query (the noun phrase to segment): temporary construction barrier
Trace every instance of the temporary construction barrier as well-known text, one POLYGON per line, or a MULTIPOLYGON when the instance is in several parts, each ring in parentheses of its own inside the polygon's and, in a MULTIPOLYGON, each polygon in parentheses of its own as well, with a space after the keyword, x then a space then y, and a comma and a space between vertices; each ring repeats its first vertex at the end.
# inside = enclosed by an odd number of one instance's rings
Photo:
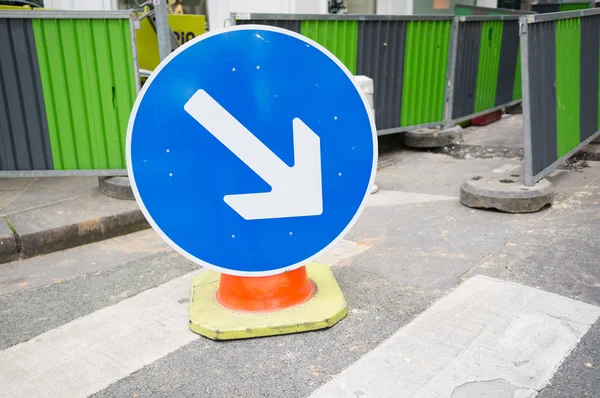
POLYGON ((460 16, 496 16, 519 15, 523 15, 534 14, 535 12, 526 11, 522 10, 516 10, 503 8, 499 8, 483 7, 458 4, 455 7, 455 15, 460 16))
POLYGON ((232 23, 237 24, 263 24, 281 27, 299 33, 316 41, 337 56, 353 74, 370 76, 374 81, 376 121, 379 135, 411 130, 420 127, 443 125, 445 111, 447 79, 452 17, 446 16, 318 15, 274 14, 239 14, 232 14, 232 23))
POLYGON ((550 13, 571 11, 588 9, 594 7, 594 1, 570 1, 550 1, 538 2, 531 5, 532 12, 540 13, 550 13))
POLYGON ((133 12, 127 11, 91 12, 46 11, 0 11, 0 127, 0 176, 93 175, 126 175, 125 142, 127 124, 139 84, 133 12))
POLYGON ((375 111, 378 134, 382 135, 432 126, 446 126, 502 108, 517 104, 521 101, 521 87, 519 55, 518 16, 466 17, 342 15, 248 14, 239 13, 231 15, 234 24, 266 24, 291 30, 313 39, 336 55, 352 73, 371 77, 374 81, 375 97, 375 111))
POLYGON ((485 16, 456 17, 453 32, 453 48, 450 63, 449 98, 445 125, 450 126, 456 123, 519 103, 521 99, 521 78, 520 73, 518 16, 489 17, 485 16))
POLYGON ((524 131, 525 129, 525 183, 531 186, 593 139, 600 133, 599 106, 600 86, 599 82, 600 38, 600 9, 551 14, 531 15, 520 19, 522 56, 524 131))

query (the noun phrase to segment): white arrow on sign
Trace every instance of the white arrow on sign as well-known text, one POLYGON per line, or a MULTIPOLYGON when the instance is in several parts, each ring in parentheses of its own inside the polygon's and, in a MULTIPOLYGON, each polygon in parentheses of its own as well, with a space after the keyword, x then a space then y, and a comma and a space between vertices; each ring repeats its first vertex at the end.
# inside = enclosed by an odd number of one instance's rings
POLYGON ((293 118, 294 167, 290 167, 286 164, 204 90, 198 90, 183 108, 199 123, 266 182, 272 187, 271 192, 228 195, 223 200, 244 219, 251 220, 321 215, 323 211, 321 169, 320 138, 303 122, 298 118, 293 118))

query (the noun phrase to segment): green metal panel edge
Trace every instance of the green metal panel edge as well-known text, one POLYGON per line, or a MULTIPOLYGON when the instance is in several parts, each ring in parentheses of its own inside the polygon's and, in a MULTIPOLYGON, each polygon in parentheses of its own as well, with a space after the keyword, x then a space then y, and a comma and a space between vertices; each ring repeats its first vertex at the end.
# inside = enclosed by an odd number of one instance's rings
POLYGON ((480 42, 479 64, 477 80, 475 104, 475 113, 484 111, 493 108, 495 103, 501 48, 503 28, 504 25, 502 21, 485 21, 482 26, 480 42))
POLYGON ((580 24, 580 18, 573 18, 556 21, 556 98, 557 120, 557 154, 559 158, 566 154, 580 143, 580 24))
POLYGON ((401 119, 401 127, 438 122, 444 119, 444 107, 448 61, 448 54, 450 41, 451 21, 408 21, 406 29, 406 40, 403 81, 401 119))
POLYGON ((349 69, 352 74, 356 74, 358 37, 358 21, 331 21, 303 20, 301 23, 301 34, 315 41, 330 51, 349 69))

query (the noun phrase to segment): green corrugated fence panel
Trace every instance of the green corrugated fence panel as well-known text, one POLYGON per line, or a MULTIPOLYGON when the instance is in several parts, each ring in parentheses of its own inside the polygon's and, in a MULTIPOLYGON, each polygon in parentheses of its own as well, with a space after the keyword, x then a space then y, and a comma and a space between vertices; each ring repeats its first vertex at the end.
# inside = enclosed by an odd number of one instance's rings
POLYGON ((304 20, 301 24, 301 34, 317 42, 330 51, 349 69, 352 74, 356 74, 357 52, 358 28, 358 21, 332 21, 324 20, 320 21, 314 20, 304 20))
POLYGON ((567 11, 571 11, 585 9, 589 9, 590 7, 590 3, 584 3, 582 4, 561 4, 560 7, 560 11, 562 12, 567 11))
POLYGON ((126 169, 125 154, 125 142, 128 119, 135 100, 136 89, 129 19, 34 19, 33 23, 48 123, 54 166, 58 170, 99 169, 126 169))
POLYGON ((446 83, 447 64, 451 25, 451 21, 409 21, 407 25, 402 97, 401 126, 419 125, 443 120, 446 83))
POLYGON ((516 71, 515 75, 515 79, 513 91, 513 100, 517 100, 522 99, 522 89, 521 68, 521 52, 519 47, 519 51, 518 53, 516 71))
POLYGON ((502 38, 503 25, 503 21, 485 21, 482 26, 481 35, 478 73, 477 80, 475 104, 475 113, 480 112, 494 107, 495 103, 502 38))
POLYGON ((557 131, 557 147, 558 157, 563 156, 580 143, 580 23, 580 18, 575 18, 556 21, 556 91, 557 131))

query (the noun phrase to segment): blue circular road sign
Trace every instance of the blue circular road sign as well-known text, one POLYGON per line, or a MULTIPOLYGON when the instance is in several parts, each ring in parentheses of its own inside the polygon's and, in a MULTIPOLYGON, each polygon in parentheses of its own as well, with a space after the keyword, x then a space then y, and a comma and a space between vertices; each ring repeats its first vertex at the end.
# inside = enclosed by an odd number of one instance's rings
POLYGON ((155 230, 175 249, 194 261, 227 274, 254 276, 272 275, 299 267, 318 256, 351 228, 363 208, 375 176, 377 156, 376 132, 367 101, 347 68, 328 51, 316 43, 294 32, 267 26, 245 25, 205 34, 179 48, 160 64, 141 90, 130 117, 127 140, 127 158, 130 181, 141 209, 155 230))

